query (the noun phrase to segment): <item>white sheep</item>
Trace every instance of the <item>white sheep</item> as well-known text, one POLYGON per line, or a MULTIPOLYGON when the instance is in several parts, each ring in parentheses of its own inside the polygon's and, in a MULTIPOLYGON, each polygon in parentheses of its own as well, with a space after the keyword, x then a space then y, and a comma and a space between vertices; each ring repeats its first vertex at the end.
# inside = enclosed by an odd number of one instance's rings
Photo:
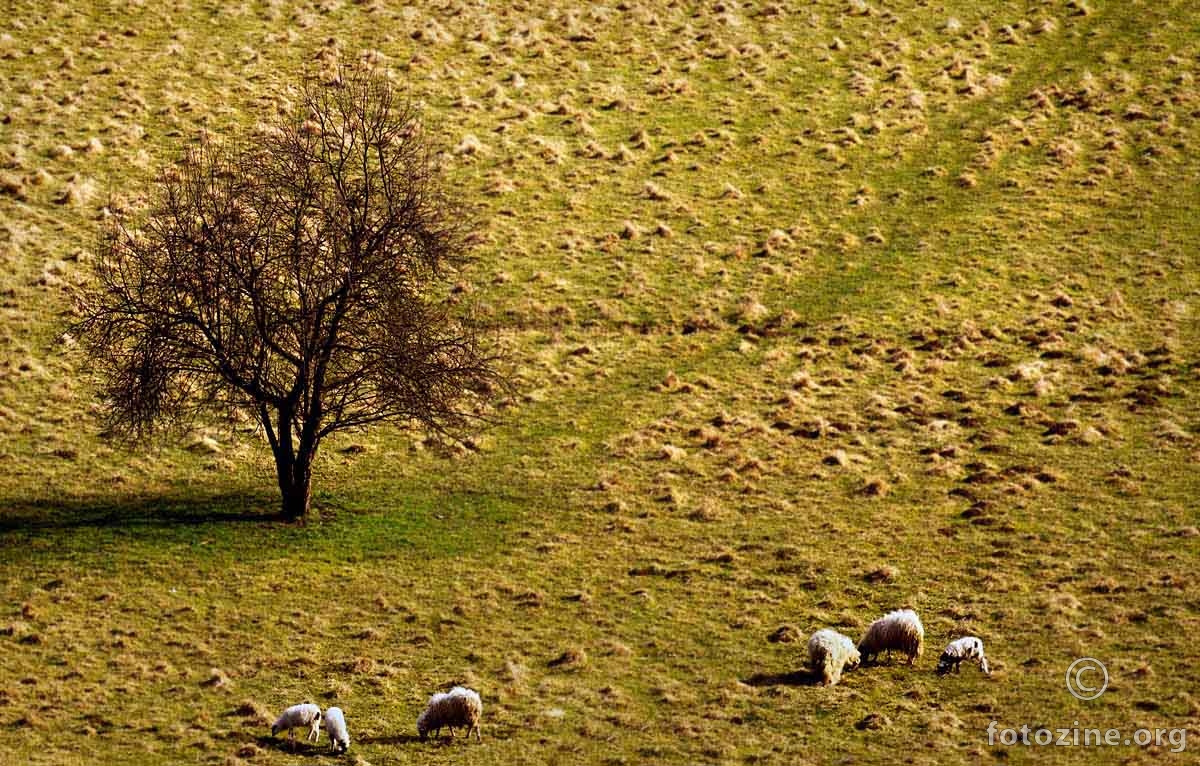
POLYGON ((473 730, 479 742, 481 739, 479 722, 482 712, 482 702, 478 693, 469 689, 457 686, 446 693, 437 693, 432 695, 426 708, 419 716, 417 722, 417 729, 421 740, 425 740, 428 734, 432 732, 437 735, 443 727, 449 728, 452 736, 455 727, 466 727, 468 739, 473 730))
POLYGON ((330 750, 336 753, 344 753, 348 749, 350 742, 348 731, 343 711, 337 707, 331 707, 324 712, 324 727, 330 739, 330 750))
POLYGON ((938 675, 945 675, 951 671, 960 672, 960 664, 965 661, 972 661, 977 663, 986 675, 990 675, 990 668, 984 653, 983 640, 973 636, 964 636, 949 643, 941 654, 936 671, 938 675))
POLYGON ((920 619, 913 610, 895 610, 870 624, 865 635, 858 645, 864 664, 876 659, 880 653, 896 651, 904 653, 908 659, 908 664, 912 665, 923 652, 924 629, 920 619))
POLYGON ((853 669, 860 664, 860 653, 850 638, 831 629, 822 629, 813 633, 808 642, 809 665, 813 673, 819 676, 823 686, 837 684, 844 668, 853 669))
POLYGON ((321 711, 318 705, 310 703, 304 703, 287 707, 272 726, 272 736, 276 736, 281 731, 287 730, 290 744, 294 749, 294 728, 309 727, 309 732, 305 739, 317 743, 319 739, 321 720, 321 711))

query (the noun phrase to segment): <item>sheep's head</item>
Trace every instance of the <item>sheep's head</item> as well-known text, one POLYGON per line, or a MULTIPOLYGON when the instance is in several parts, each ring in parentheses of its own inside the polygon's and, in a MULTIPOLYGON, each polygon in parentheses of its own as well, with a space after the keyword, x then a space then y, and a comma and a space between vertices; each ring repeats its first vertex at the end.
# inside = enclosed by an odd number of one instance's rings
POLYGON ((861 653, 857 650, 853 650, 848 656, 846 664, 846 668, 853 669, 859 667, 861 660, 861 653))
POLYGON ((418 733, 420 741, 424 741, 427 739, 428 731, 425 727, 423 721, 418 721, 417 728, 418 733))
POLYGON ((953 660, 946 655, 942 655, 936 669, 936 674, 940 676, 947 674, 953 668, 953 660))

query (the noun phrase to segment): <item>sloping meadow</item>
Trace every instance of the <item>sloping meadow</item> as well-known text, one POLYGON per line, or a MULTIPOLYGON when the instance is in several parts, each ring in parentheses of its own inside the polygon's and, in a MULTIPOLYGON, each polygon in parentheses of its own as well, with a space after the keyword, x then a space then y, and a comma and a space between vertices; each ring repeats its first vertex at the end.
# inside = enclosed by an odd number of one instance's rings
MULTIPOLYGON (((1196 363, 1200 181, 1200 15, 1190 2, 781 3, 208 3, 16 4, 0 28, 0 513, 0 755, 13 763, 292 763, 268 728, 282 707, 306 699, 345 710, 352 741, 348 759, 379 763, 768 763, 1078 757, 1072 750, 988 747, 986 726, 1196 727, 1198 584, 1196 363), (250 135, 283 109, 299 71, 359 61, 386 71, 423 107, 451 183, 479 210, 478 262, 446 289, 446 301, 472 301, 513 358, 516 392, 492 413, 499 425, 461 444, 384 429, 327 444, 317 467, 314 521, 300 528, 260 520, 276 506, 267 447, 246 424, 200 424, 179 438, 129 452, 105 443, 84 360, 64 333, 106 207, 139 208, 157 169, 199 132, 250 135), (803 671, 806 636, 828 626, 857 639, 872 619, 903 606, 925 619, 926 655, 916 664, 854 669, 832 688, 813 687, 803 671), (460 683, 483 695, 483 742, 416 742, 415 720, 429 695, 460 683), (982 637, 994 672, 935 677, 936 653, 961 634, 982 637), (1067 694, 1065 668, 1082 655, 1101 659, 1112 677, 1105 696, 1086 704, 1067 694)), ((1098 761, 1175 757, 1162 747, 1089 750, 1098 761)))

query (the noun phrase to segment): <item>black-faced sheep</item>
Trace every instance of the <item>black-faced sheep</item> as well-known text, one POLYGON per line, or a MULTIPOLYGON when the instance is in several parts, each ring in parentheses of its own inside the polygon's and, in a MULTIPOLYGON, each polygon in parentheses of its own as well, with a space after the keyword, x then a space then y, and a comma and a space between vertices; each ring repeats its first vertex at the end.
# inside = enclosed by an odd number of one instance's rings
POLYGON ((973 636, 965 636, 949 643, 941 654, 936 671, 938 675, 945 675, 951 671, 960 672, 960 664, 965 661, 972 661, 978 664, 984 674, 990 675, 990 669, 985 654, 982 640, 973 636))

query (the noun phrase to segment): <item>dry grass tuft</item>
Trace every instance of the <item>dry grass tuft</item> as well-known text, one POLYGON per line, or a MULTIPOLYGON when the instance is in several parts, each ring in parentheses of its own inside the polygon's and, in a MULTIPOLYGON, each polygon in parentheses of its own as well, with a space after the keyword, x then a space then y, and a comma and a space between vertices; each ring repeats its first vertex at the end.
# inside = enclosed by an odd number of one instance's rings
POLYGON ((897 567, 886 565, 867 572, 862 578, 872 584, 879 584, 893 582, 899 577, 900 572, 897 567))
POLYGON ((548 662, 548 667, 566 671, 577 671, 583 669, 588 664, 588 657, 585 651, 581 648, 573 647, 569 647, 558 656, 548 662))
POLYGON ((879 498, 886 497, 891 490, 890 484, 886 481, 882 479, 876 478, 867 481, 859 490, 862 495, 872 498, 879 498))
POLYGON ((795 626, 790 624, 784 624, 772 631, 767 637, 768 642, 773 643, 802 643, 806 636, 795 626))
POLYGON ((731 183, 726 182, 722 184, 720 195, 720 199, 740 200, 746 195, 731 183))
MULTIPOLYGON (((247 719, 246 724, 252 726, 268 726, 273 722, 272 712, 268 707, 253 700, 245 700, 238 707, 233 710, 233 714, 247 719)), ((240 756, 246 758, 251 756, 245 755, 240 756)))
POLYGON ((226 690, 232 688, 232 682, 227 674, 223 671, 217 668, 210 669, 208 677, 199 684, 203 687, 226 690))
POLYGON ((855 728, 861 731, 879 731, 892 727, 892 719, 885 715, 878 713, 871 713, 866 716, 854 724, 855 728))
POLYGON ((488 151, 485 145, 475 136, 471 134, 467 134, 462 139, 454 148, 454 153, 459 155, 470 156, 480 155, 484 154, 488 151))

